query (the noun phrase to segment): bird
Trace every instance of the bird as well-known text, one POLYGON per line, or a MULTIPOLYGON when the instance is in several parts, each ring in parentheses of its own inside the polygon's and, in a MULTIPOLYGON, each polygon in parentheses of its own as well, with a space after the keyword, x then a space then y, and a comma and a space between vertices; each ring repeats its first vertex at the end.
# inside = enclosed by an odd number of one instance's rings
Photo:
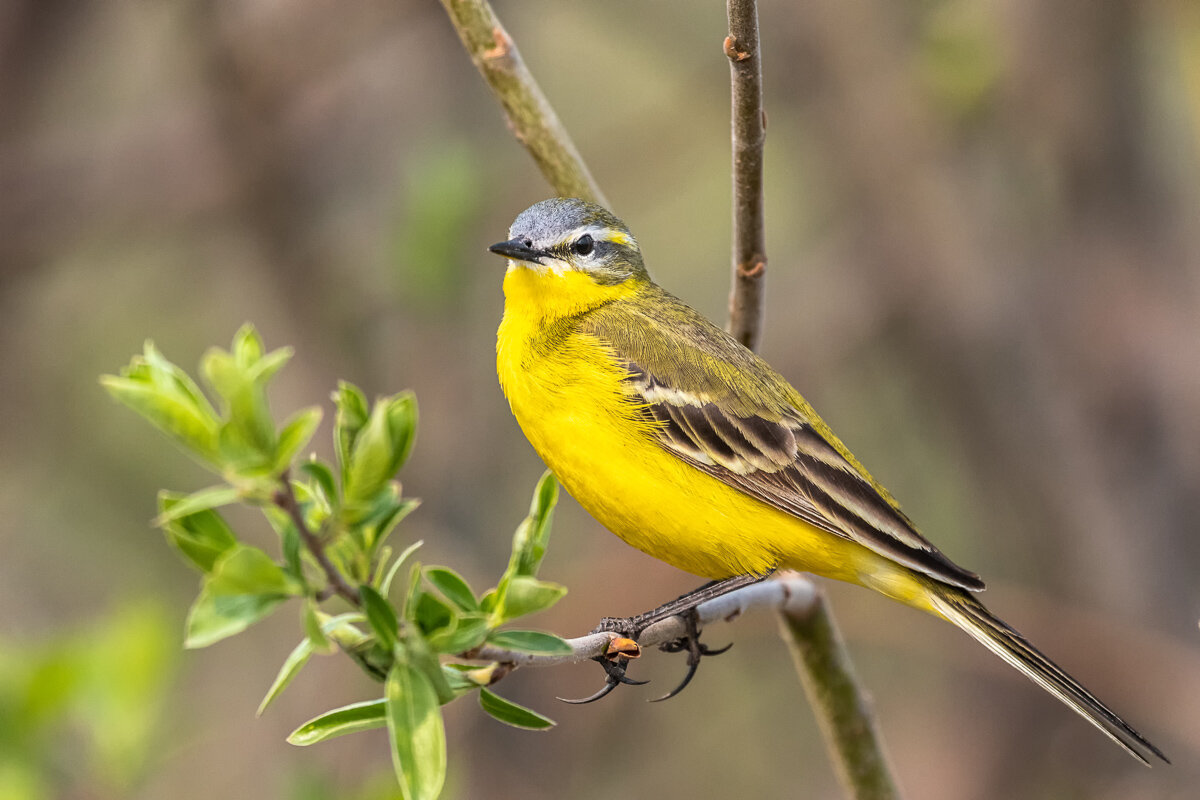
POLYGON ((562 485, 594 518, 628 544, 679 569, 715 581, 756 580, 778 569, 797 570, 859 585, 954 624, 1083 717, 1141 762, 1168 758, 1158 748, 978 600, 985 582, 935 548, 794 387, 755 353, 650 279, 637 241, 625 223, 601 206, 583 199, 556 197, 535 204, 516 216, 506 239, 487 249, 507 259, 504 311, 497 337, 497 370, 502 390, 523 433, 562 485))

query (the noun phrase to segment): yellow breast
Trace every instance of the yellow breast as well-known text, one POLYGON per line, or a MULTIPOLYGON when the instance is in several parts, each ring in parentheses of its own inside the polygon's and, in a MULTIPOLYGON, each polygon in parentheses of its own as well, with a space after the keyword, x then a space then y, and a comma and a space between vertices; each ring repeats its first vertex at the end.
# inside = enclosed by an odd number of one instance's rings
POLYGON ((845 551, 862 549, 772 508, 687 465, 660 447, 621 387, 626 373, 603 340, 578 330, 578 317, 599 304, 624 301, 636 286, 599 286, 580 273, 541 273, 520 267, 511 269, 505 280, 506 310, 498 335, 498 373, 513 413, 532 445, 565 487, 596 519, 632 546, 695 575, 718 578, 787 566, 849 580, 858 573, 854 558, 845 551))

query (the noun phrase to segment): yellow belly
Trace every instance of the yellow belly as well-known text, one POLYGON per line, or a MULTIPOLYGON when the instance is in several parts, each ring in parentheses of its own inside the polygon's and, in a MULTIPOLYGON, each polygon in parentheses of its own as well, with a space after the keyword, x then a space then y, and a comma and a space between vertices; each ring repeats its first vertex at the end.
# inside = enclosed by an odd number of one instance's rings
POLYGON ((531 354, 507 323, 501 330, 498 366, 502 384, 514 414, 529 441, 572 496, 602 524, 632 546, 690 573, 714 579, 787 567, 856 582, 864 561, 879 561, 878 556, 856 544, 824 532, 748 496, 685 463, 660 447, 642 427, 620 389, 622 375, 601 343, 583 336, 572 337, 552 353, 531 354))

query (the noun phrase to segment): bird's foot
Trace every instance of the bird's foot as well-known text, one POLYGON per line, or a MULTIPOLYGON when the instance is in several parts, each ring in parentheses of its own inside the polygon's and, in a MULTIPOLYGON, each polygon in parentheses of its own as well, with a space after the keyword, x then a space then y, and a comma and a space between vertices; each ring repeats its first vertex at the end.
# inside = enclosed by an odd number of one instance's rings
POLYGON ((659 649, 665 652, 687 652, 688 671, 679 685, 667 694, 652 701, 656 702, 674 697, 688 685, 694 676, 702 657, 718 655, 727 651, 733 644, 715 650, 700 642, 698 605, 732 591, 763 580, 767 575, 746 575, 713 582, 649 612, 628 618, 603 618, 593 633, 615 633, 603 655, 593 659, 601 664, 606 674, 605 684, 594 695, 576 700, 561 698, 564 702, 580 704, 593 702, 607 695, 620 684, 641 685, 648 682, 630 679, 625 674, 630 660, 640 656, 641 650, 638 641, 643 631, 657 622, 676 616, 682 616, 685 626, 684 635, 673 641, 660 645, 659 649))

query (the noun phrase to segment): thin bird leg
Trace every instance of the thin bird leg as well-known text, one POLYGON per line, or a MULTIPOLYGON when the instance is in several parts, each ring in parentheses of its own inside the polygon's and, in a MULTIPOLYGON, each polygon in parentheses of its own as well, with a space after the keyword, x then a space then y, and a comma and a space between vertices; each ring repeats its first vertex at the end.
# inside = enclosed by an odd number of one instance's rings
MULTIPOLYGON (((699 619, 696 607, 705 602, 741 588, 760 582, 771 574, 743 575, 709 583, 653 610, 630 618, 604 618, 593 632, 615 633, 635 641, 644 629, 661 620, 680 615, 684 617, 686 628, 684 636, 673 642, 664 644, 659 648, 667 652, 688 651, 688 671, 683 681, 673 690, 657 700, 670 699, 686 687, 696 672, 701 656, 718 655, 727 651, 733 644, 714 650, 699 641, 699 619)), ((604 656, 593 659, 602 665, 606 673, 606 682, 594 695, 577 700, 557 698, 566 702, 576 704, 590 703, 607 695, 620 683, 640 685, 648 681, 634 681, 624 675, 631 656, 618 654, 612 657, 604 656)))
POLYGON ((758 583, 770 576, 771 572, 762 575, 754 574, 741 575, 708 583, 652 610, 629 618, 604 618, 593 632, 615 632, 636 640, 641 631, 655 623, 694 609, 701 604, 746 586, 758 583))

